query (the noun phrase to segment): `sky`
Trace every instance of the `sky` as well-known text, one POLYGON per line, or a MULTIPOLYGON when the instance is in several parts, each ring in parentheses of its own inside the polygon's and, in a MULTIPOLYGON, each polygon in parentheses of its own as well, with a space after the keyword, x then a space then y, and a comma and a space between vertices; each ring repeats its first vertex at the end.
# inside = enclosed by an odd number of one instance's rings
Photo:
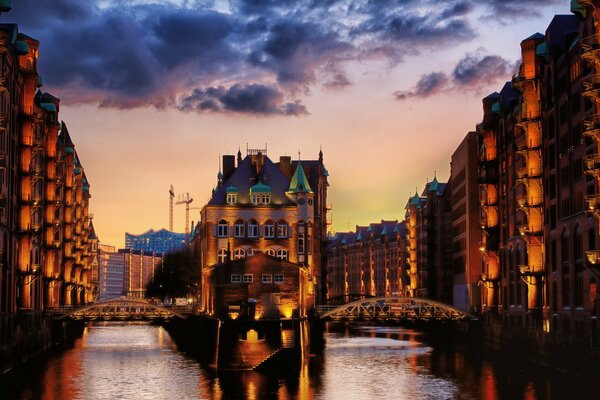
MULTIPOLYGON (((100 242, 123 247, 125 232, 136 233, 168 227, 169 186, 174 185, 176 194, 189 193, 193 199, 190 219, 196 221, 216 182, 220 155, 268 146, 268 155, 276 162, 281 154, 315 160, 321 147, 329 174, 328 202, 332 204, 333 230, 342 231, 384 219, 402 219, 407 198, 436 174, 440 180, 448 180, 450 156, 467 133, 481 120, 481 98, 500 89, 516 70, 520 54, 519 42, 537 31, 543 33, 555 14, 569 14, 570 0, 244 0, 240 1, 212 0, 13 0, 11 12, 0 15, 0 23, 17 22, 19 31, 40 40, 38 68, 45 85, 40 89, 61 98, 60 117, 67 125, 91 185, 91 211, 100 242)), ((175 231, 184 232, 185 206, 177 205, 174 214, 175 231)))

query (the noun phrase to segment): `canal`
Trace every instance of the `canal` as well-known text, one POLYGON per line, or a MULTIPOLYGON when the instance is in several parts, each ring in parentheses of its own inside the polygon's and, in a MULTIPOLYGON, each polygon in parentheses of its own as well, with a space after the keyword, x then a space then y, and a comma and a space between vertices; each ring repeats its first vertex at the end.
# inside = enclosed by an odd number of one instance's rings
POLYGON ((161 327, 143 323, 96 323, 88 326, 81 338, 77 339, 71 348, 31 364, 17 373, 0 380, 0 399, 35 399, 56 400, 79 399, 222 399, 237 398, 260 399, 267 398, 290 399, 442 399, 577 399, 590 398, 586 393, 590 383, 568 376, 551 374, 541 369, 503 360, 436 340, 432 342, 426 334, 395 327, 368 327, 328 326, 325 334, 326 346, 322 354, 307 358, 302 368, 268 374, 255 372, 216 374, 180 352, 166 331, 161 327))

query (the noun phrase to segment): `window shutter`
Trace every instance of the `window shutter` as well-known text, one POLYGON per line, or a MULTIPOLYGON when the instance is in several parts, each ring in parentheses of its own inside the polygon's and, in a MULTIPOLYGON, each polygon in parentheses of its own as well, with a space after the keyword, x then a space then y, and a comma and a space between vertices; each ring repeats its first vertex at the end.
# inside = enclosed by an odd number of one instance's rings
POLYGON ((216 237, 217 235, 217 225, 213 225, 213 236, 216 237))
POLYGON ((229 228, 229 236, 232 237, 234 236, 235 232, 235 226, 233 226, 229 228))

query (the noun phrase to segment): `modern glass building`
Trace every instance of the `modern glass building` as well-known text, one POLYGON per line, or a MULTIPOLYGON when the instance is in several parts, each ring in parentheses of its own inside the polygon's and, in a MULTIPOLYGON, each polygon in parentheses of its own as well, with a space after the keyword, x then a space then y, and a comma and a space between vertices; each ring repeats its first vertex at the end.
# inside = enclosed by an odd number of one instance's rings
POLYGON ((176 251, 182 248, 186 245, 186 238, 184 233, 176 233, 164 229, 157 231, 151 229, 141 234, 137 235, 129 233, 125 233, 125 248, 133 250, 140 250, 146 252, 152 252, 165 254, 176 251))

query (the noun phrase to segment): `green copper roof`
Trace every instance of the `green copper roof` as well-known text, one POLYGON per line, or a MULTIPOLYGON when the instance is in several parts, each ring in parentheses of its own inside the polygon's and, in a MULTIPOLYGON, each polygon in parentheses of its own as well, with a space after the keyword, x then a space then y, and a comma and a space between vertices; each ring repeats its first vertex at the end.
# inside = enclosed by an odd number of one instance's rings
POLYGON ((578 0, 571 0, 571 2, 570 9, 573 14, 577 14, 582 18, 586 18, 586 7, 581 4, 580 4, 578 0))
POLYGON ((497 102, 492 105, 492 112, 499 114, 501 111, 501 107, 499 102, 497 102))
POLYGON ((362 239, 362 231, 359 231, 359 232, 356 238, 357 241, 361 241, 362 239))
POLYGON ((42 103, 40 104, 41 108, 42 108, 48 112, 57 112, 55 104, 51 103, 42 103))
POLYGON ((81 174, 81 169, 79 168, 74 168, 74 174, 77 175, 81 174))
POLYGON ((293 176, 292 177, 288 191, 294 193, 305 192, 312 193, 313 191, 310 185, 302 167, 299 161, 293 176))
POLYGON ((28 54, 29 50, 29 46, 26 41, 22 41, 18 40, 20 41, 16 41, 16 50, 17 54, 22 55, 24 55, 28 54))
POLYGON ((551 53, 550 48, 547 43, 548 42, 543 42, 536 47, 536 55, 543 57, 546 61, 548 61, 551 53))
POLYGON ((238 191, 237 187, 231 185, 226 188, 226 193, 238 193, 238 191))
POLYGON ((261 182, 258 183, 250 188, 250 193, 271 193, 271 187, 266 185, 261 182))
POLYGON ((73 154, 74 152, 74 148, 70 146, 65 146, 64 149, 65 153, 69 154, 73 154))
POLYGON ((217 175, 218 180, 222 180, 223 179, 223 175, 221 171, 219 171, 217 175))
POLYGON ((329 175, 328 171, 327 169, 323 167, 322 176, 328 177, 329 175))
POLYGON ((385 225, 382 230, 381 235, 387 235, 387 229, 385 225))
POLYGON ((439 187, 439 183, 436 176, 435 178, 434 176, 434 180, 429 184, 428 191, 433 191, 437 192, 439 187))
POLYGON ((0 0, 0 12, 7 12, 11 10, 11 0, 0 0))
POLYGON ((410 198, 409 203, 411 205, 417 205, 418 207, 420 200, 420 198, 417 192, 416 192, 414 196, 410 198))

